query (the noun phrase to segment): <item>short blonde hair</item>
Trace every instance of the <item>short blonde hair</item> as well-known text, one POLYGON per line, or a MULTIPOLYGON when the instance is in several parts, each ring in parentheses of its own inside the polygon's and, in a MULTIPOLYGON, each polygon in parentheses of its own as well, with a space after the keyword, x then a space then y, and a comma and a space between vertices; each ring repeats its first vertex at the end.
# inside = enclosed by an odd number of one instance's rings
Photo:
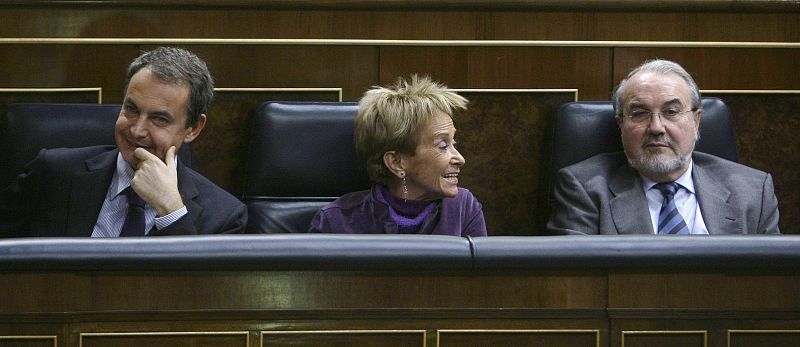
POLYGON ((468 101, 443 85, 433 81, 427 76, 420 77, 413 75, 408 79, 399 78, 396 83, 388 87, 375 86, 364 94, 360 101, 355 122, 354 136, 355 148, 361 160, 365 162, 368 174, 373 182, 387 184, 392 176, 382 159, 387 151, 397 151, 404 154, 414 155, 421 129, 436 112, 442 111, 452 118, 454 110, 465 110, 468 101))

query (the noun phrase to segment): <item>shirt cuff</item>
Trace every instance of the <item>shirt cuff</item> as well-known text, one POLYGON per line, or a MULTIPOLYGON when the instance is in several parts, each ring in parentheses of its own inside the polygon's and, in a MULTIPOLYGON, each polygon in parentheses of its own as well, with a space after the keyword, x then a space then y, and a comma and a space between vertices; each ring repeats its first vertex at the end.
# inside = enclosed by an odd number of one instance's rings
POLYGON ((160 230, 167 227, 188 213, 186 206, 184 206, 173 212, 161 217, 156 217, 154 221, 155 221, 155 225, 158 230, 160 230))

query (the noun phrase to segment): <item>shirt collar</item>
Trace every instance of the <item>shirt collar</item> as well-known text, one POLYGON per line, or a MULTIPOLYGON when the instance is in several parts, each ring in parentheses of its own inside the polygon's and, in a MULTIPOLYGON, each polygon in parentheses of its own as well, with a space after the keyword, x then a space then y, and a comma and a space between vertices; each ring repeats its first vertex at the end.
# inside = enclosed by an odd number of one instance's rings
MULTIPOLYGON (((674 181, 682 187, 686 189, 693 194, 695 193, 693 181, 691 177, 692 172, 693 168, 693 161, 692 161, 685 172, 674 181)), ((649 191, 655 185, 659 183, 648 178, 643 175, 639 175, 642 178, 645 189, 645 191, 649 191)))
POLYGON ((118 153, 116 164, 116 169, 113 175, 110 189, 113 193, 114 198, 131 185, 131 181, 134 176, 134 171, 132 167, 125 161, 121 153, 118 153))

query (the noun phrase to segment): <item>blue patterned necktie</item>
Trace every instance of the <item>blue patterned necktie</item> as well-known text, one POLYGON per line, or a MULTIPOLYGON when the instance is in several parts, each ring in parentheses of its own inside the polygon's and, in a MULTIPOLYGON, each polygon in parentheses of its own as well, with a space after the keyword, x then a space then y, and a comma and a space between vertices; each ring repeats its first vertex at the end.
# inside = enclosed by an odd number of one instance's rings
POLYGON ((661 191, 663 198, 662 205, 659 213, 658 222, 658 234, 689 234, 689 230, 683 218, 680 214, 674 202, 674 196, 679 187, 678 183, 672 182, 664 182, 654 185, 661 191))
POLYGON ((120 233, 120 237, 135 236, 144 236, 145 222, 145 203, 141 197, 130 187, 128 187, 122 192, 127 196, 128 202, 128 207, 126 217, 120 233))

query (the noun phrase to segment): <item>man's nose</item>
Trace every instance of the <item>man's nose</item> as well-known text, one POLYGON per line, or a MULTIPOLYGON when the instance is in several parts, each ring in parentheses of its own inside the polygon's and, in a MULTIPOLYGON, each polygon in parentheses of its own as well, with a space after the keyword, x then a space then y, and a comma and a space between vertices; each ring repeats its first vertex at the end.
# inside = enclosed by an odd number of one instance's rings
POLYGON ((148 133, 147 122, 146 117, 140 116, 136 120, 132 125, 130 129, 132 135, 139 138, 146 137, 148 133))
POLYGON ((650 122, 648 126, 648 130, 652 133, 658 134, 663 133, 664 133, 665 130, 663 121, 660 113, 653 113, 650 118, 650 122))

